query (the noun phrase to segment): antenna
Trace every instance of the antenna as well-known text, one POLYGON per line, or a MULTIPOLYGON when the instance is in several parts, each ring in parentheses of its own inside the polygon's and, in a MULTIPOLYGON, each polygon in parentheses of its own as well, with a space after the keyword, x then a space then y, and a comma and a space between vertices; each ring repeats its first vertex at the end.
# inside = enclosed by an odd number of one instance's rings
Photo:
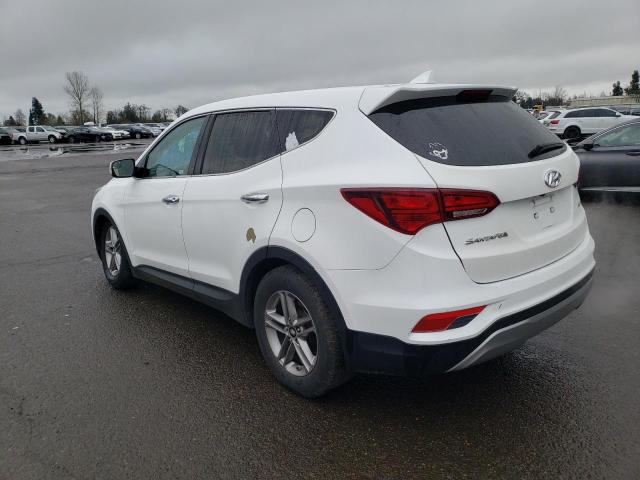
POLYGON ((424 84, 435 83, 434 74, 433 75, 433 70, 427 70, 416 77, 410 81, 410 83, 415 84, 424 84))

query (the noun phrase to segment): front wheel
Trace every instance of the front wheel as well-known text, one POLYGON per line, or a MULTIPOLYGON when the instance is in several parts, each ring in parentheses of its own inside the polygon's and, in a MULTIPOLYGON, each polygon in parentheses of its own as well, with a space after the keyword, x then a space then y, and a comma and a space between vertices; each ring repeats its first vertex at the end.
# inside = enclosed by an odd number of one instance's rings
POLYGON ((137 139, 141 139, 141 135, 139 132, 135 134, 135 138, 137 139))
POLYGON ((49 143, 54 144, 55 144, 57 140, 55 136, 51 135, 48 138, 49 143))
POLYGON ((284 386, 305 397, 312 398, 320 396, 343 383, 349 378, 350 374, 345 365, 342 339, 344 335, 337 320, 327 305, 319 288, 300 271, 291 266, 283 266, 275 269, 265 275, 257 289, 254 305, 254 322, 258 341, 263 357, 274 375, 284 386))
POLYGON ((101 248, 100 255, 102 262, 104 274, 108 282, 116 289, 125 289, 131 287, 135 282, 131 270, 126 249, 116 226, 108 222, 104 226, 101 232, 100 242, 101 248))

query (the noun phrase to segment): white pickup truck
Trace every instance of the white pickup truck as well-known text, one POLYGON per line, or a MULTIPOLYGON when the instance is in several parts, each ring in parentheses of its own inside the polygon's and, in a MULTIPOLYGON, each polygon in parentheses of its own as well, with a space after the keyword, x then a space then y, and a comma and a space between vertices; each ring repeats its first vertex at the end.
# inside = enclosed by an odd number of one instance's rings
POLYGON ((25 131, 13 135, 13 141, 23 145, 30 143, 43 141, 47 141, 50 143, 55 143, 62 140, 63 135, 52 127, 46 126, 27 126, 25 131))

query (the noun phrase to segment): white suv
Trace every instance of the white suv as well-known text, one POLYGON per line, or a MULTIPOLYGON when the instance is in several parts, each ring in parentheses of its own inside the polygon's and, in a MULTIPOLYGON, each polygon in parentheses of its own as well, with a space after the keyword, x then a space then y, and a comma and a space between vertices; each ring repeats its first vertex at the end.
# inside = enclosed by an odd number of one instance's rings
POLYGON ((578 109, 566 110, 553 117, 549 116, 543 120, 543 124, 553 133, 563 138, 571 140, 580 138, 586 135, 591 135, 617 125, 626 121, 635 119, 636 117, 629 115, 625 115, 608 108, 580 108, 578 109))
POLYGON ((212 305, 255 331, 265 361, 281 383, 307 397, 319 396, 360 371, 418 376, 461 369, 507 353, 580 306, 591 285, 594 246, 576 187, 580 162, 574 152, 510 100, 516 90, 504 87, 426 84, 404 84, 282 93, 227 100, 196 108, 175 121, 137 160, 119 160, 111 163, 112 180, 94 195, 91 227, 107 280, 116 288, 129 287, 135 279, 151 281, 212 305))

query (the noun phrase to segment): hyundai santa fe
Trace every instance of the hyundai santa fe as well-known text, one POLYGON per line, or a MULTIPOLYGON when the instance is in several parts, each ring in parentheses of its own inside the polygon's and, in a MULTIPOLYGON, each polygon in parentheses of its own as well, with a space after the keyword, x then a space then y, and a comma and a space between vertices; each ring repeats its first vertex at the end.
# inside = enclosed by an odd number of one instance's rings
POLYGON ((92 230, 107 281, 116 289, 128 288, 138 279, 158 284, 213 306, 254 330, 266 364, 281 383, 305 397, 317 397, 347 380, 355 371, 418 376, 464 369, 512 350, 578 308, 591 288, 594 244, 577 190, 579 161, 575 153, 512 101, 513 87, 411 83, 279 93, 221 101, 191 110, 166 129, 138 158, 111 162, 112 180, 96 192, 92 207, 92 230))

